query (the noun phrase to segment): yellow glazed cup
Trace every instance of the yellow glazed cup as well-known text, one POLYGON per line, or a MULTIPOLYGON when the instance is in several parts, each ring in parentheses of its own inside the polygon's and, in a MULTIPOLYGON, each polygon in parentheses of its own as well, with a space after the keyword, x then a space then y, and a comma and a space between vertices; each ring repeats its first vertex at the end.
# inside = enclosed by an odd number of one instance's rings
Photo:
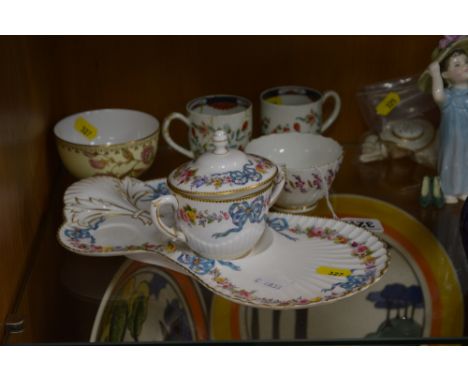
POLYGON ((57 123, 54 128, 54 133, 59 154, 67 170, 78 179, 98 175, 109 175, 121 178, 127 176, 137 177, 149 168, 152 164, 156 155, 160 129, 158 119, 146 113, 134 110, 116 109, 102 109, 78 113, 67 117, 57 123))

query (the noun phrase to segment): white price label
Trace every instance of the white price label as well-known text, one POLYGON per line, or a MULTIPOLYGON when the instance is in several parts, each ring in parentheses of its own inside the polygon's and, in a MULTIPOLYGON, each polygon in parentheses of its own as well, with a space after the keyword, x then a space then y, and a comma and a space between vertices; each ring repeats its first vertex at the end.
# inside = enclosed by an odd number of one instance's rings
POLYGON ((381 223, 378 219, 358 218, 354 217, 345 217, 347 218, 342 218, 341 220, 372 232, 380 233, 384 233, 384 229, 381 223))

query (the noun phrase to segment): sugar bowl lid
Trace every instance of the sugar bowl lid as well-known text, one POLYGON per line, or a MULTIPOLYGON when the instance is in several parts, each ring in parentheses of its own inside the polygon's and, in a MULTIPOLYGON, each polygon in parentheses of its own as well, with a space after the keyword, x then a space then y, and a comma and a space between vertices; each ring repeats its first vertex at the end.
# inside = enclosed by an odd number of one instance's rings
POLYGON ((214 196, 218 197, 231 196, 239 194, 247 194, 266 186, 273 181, 278 170, 277 166, 268 159, 254 155, 245 153, 235 149, 228 149, 228 142, 226 133, 221 129, 216 131, 213 137, 213 141, 215 148, 213 152, 206 152, 196 159, 181 165, 168 176, 168 185, 174 192, 184 194, 196 198, 203 198, 203 196, 214 196))

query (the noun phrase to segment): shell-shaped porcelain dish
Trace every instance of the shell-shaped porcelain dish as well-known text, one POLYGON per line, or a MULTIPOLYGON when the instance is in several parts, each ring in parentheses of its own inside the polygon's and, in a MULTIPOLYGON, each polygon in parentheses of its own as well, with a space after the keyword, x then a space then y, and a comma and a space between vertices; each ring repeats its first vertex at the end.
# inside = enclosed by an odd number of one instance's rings
MULTIPOLYGON (((130 178, 120 180, 109 177, 94 177, 77 182, 66 191, 64 213, 66 221, 59 230, 58 239, 68 250, 84 255, 99 256, 124 255, 140 261, 167 267, 190 275, 214 293, 240 304, 277 309, 297 309, 338 300, 362 291, 379 280, 388 268, 389 258, 386 246, 377 236, 363 229, 339 220, 272 213, 267 214, 267 229, 253 250, 244 258, 228 261, 208 259, 199 256, 185 245, 167 241, 159 235, 151 223, 148 211, 152 200, 168 192, 165 179, 157 179, 146 183, 130 178)), ((172 214, 168 211, 161 218, 171 220, 172 214)))

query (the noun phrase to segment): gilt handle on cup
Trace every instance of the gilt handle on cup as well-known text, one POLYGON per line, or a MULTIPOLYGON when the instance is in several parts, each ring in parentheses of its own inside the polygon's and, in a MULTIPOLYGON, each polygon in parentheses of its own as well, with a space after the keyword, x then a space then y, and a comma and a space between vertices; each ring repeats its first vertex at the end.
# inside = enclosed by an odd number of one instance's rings
POLYGON ((181 121, 190 129, 191 123, 189 119, 184 115, 180 113, 174 112, 169 115, 163 122, 162 133, 164 138, 169 145, 174 149, 184 155, 192 159, 194 158, 194 153, 178 144, 174 141, 170 135, 169 131, 170 125, 172 121, 177 119, 181 121))
MULTIPOLYGON (((326 100, 330 98, 334 99, 334 104, 335 102, 334 108, 332 112, 328 118, 323 122, 321 127, 320 129, 320 133, 322 133, 326 131, 336 119, 337 118, 341 108, 341 100, 338 94, 334 91, 329 90, 331 91, 325 91, 323 94, 323 98, 322 102, 323 104, 326 100)), ((163 131, 164 133, 164 129, 163 127, 163 131)))
POLYGON ((178 211, 179 204, 176 198, 172 195, 165 195, 160 197, 151 203, 150 210, 151 217, 157 229, 163 234, 167 237, 172 240, 179 240, 183 242, 187 242, 187 239, 184 233, 175 227, 168 227, 162 220, 160 214, 161 207, 166 204, 171 205, 175 211, 178 211))

